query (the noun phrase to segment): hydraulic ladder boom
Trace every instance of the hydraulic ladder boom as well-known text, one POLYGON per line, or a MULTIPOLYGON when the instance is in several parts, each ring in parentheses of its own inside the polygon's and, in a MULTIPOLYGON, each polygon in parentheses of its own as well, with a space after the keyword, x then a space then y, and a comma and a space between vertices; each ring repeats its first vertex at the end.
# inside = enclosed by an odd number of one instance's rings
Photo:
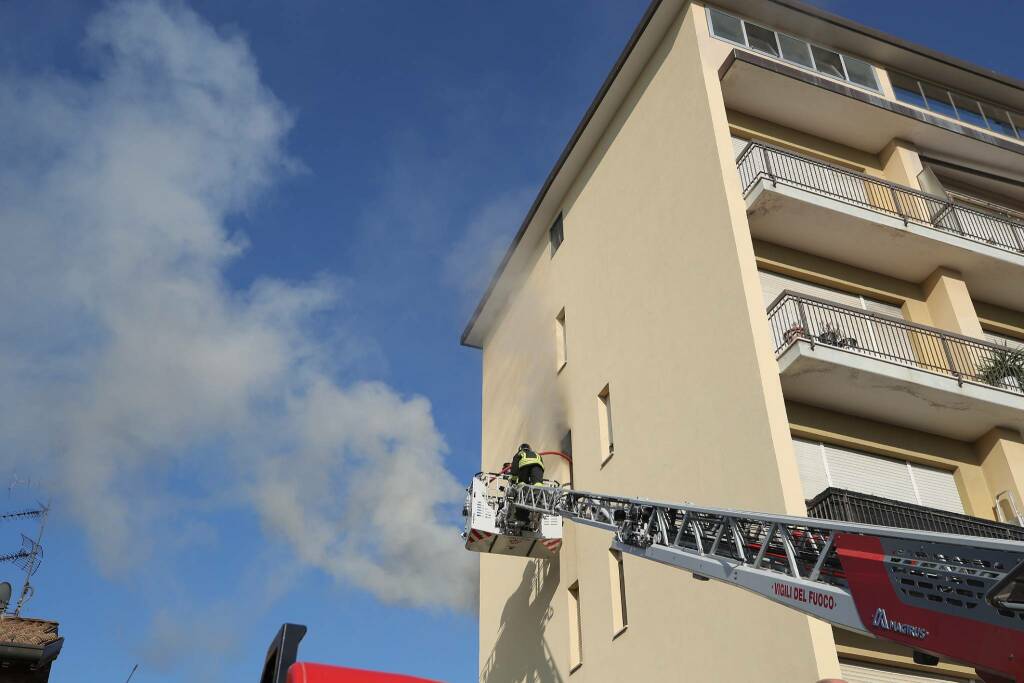
POLYGON ((614 532, 613 549, 692 572, 695 578, 732 584, 837 626, 914 648, 916 661, 936 664, 938 656, 972 665, 987 683, 1024 682, 1024 543, 1003 540, 777 515, 658 502, 549 487, 509 484, 505 492, 504 514, 497 515, 510 534, 518 533, 511 521, 517 509, 561 518, 614 532))

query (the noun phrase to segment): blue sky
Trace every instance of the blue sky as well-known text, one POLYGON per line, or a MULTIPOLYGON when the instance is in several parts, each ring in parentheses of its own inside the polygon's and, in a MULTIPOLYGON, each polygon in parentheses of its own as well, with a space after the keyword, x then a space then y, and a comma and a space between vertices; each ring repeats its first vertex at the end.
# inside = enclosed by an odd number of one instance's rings
MULTIPOLYGON (((453 682, 474 680, 477 657, 472 565, 457 550, 458 489, 479 463, 479 356, 457 340, 478 295, 543 179, 646 6, 646 0, 574 2, 335 2, 97 3, 39 0, 0 4, 0 154, 0 224, 6 247, 0 259, 1 364, 0 493, 8 510, 50 497, 54 507, 29 614, 58 619, 67 642, 52 681, 123 680, 138 662, 136 681, 255 680, 267 644, 282 620, 310 626, 302 651, 304 659, 412 673, 453 682), (7 492, 6 481, 32 480, 7 492)), ((827 9, 1019 77, 1016 27, 1024 17, 1017 3, 832 1, 827 9)), ((0 538, 15 547, 20 526, 11 524, 0 538)))

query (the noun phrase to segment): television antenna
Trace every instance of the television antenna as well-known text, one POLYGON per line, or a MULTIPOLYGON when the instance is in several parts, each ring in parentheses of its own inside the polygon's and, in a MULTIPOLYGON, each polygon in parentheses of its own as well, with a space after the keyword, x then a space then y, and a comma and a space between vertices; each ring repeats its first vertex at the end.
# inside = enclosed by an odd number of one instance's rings
MULTIPOLYGON (((14 612, 14 616, 19 616, 24 605, 34 594, 34 589, 29 581, 40 565, 43 557, 41 542, 49 510, 49 506, 41 505, 36 509, 26 510, 0 515, 0 521, 32 519, 39 519, 39 526, 35 539, 22 534, 22 546, 20 550, 2 555, 0 555, 0 563, 10 562, 23 571, 25 575, 21 592, 14 612)), ((5 611, 10 598, 8 596, 8 602, 0 612, 5 611)))

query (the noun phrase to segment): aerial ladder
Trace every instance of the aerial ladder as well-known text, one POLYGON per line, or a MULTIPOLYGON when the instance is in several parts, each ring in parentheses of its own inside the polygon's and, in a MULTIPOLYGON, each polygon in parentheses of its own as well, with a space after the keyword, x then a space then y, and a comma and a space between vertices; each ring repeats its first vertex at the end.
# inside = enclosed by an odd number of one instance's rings
POLYGON ((731 584, 844 629, 913 648, 916 663, 934 665, 942 658, 973 666, 986 683, 1024 683, 1024 542, 880 526, 653 501, 572 490, 552 482, 541 485, 516 484, 508 475, 479 473, 467 489, 465 547, 476 552, 554 559, 561 548, 562 519, 613 532, 612 549, 688 571, 694 578, 731 584))

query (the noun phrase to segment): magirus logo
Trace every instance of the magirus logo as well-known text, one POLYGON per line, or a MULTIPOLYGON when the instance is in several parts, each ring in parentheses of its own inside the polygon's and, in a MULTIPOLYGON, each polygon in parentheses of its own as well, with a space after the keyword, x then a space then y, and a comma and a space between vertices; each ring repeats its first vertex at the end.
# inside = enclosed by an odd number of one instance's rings
POLYGON ((885 611, 883 608, 877 608, 873 620, 873 625, 882 629, 905 635, 919 639, 925 639, 930 633, 925 629, 920 627, 889 620, 885 611))

